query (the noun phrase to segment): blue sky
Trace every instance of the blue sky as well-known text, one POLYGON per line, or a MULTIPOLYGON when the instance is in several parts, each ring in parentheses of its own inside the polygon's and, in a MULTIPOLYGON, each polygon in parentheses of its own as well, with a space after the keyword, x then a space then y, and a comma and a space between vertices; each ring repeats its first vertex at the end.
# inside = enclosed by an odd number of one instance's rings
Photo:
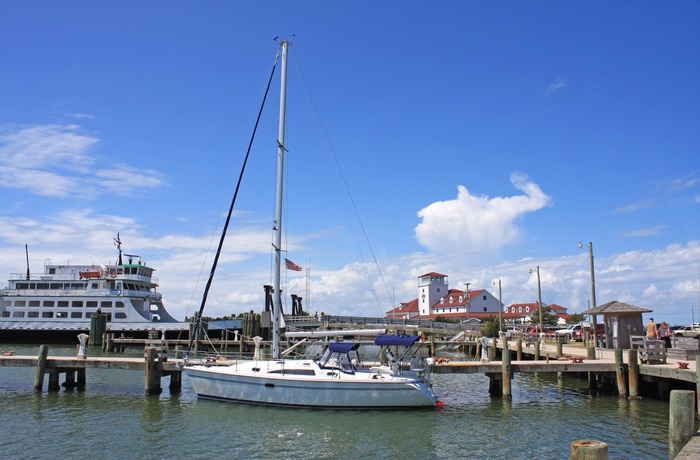
MULTIPOLYGON (((310 310, 327 313, 378 316, 399 302, 417 298, 417 276, 432 270, 448 275, 451 288, 485 288, 498 295, 492 282, 502 279, 504 304, 536 301, 538 280, 528 270, 540 266, 543 301, 583 312, 590 301, 589 251, 577 247, 579 241, 593 243, 598 304, 616 299, 654 310, 654 318, 680 324, 690 322, 692 305, 700 321, 700 32, 700 5, 695 2, 368 2, 99 2, 0 1, 0 273, 24 272, 24 245, 28 243, 33 271, 40 271, 44 261, 79 263, 116 260, 112 237, 120 231, 125 251, 139 254, 157 271, 168 310, 180 319, 198 308, 218 231, 278 46, 272 38, 295 34, 291 54, 288 111, 288 164, 285 245, 290 259, 310 269, 310 310)), ((253 155, 206 314, 214 316, 261 309, 264 284, 269 282, 275 151, 277 84, 253 148, 253 155)), ((306 297, 305 273, 287 272, 285 291, 306 297)))

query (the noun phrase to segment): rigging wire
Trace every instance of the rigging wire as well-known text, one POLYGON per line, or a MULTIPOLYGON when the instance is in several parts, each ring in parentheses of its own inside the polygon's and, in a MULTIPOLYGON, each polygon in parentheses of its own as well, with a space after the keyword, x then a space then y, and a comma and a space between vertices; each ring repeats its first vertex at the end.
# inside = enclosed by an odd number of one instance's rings
POLYGON ((203 295, 201 304, 195 322, 194 328, 190 338, 187 352, 190 352, 201 323, 201 319, 208 295, 217 266, 233 211, 235 204, 252 147, 259 124, 275 71, 279 56, 278 52, 274 62, 263 99, 248 147, 239 176, 236 187, 222 232, 216 254, 215 255, 211 270, 203 295))
MULTIPOLYGON (((299 58, 295 56, 294 63, 302 84, 302 88, 308 104, 311 110, 311 114, 317 129, 325 139, 329 147, 331 159, 334 161, 337 171, 363 234, 364 238, 385 290, 388 298, 392 298, 391 294, 376 257, 357 207, 352 195, 347 181, 343 173, 340 163, 321 118, 320 113, 311 94, 303 74, 299 66, 299 58)), ((341 204, 345 213, 356 245, 362 261, 362 265, 365 272, 382 317, 384 316, 380 301, 370 274, 359 242, 347 208, 340 192, 341 204)), ((394 307, 390 299, 390 304, 394 307)))

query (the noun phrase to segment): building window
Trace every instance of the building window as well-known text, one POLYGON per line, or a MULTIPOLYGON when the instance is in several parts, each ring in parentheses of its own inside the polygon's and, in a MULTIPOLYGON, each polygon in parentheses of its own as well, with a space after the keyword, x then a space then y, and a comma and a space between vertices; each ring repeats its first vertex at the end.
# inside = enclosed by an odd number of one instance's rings
POLYGON ((525 311, 529 313, 530 309, 528 305, 525 310, 525 311))
POLYGON ((459 296, 459 300, 458 300, 460 303, 463 302, 463 296, 459 296))
POLYGON ((518 307, 518 312, 522 312, 522 307, 518 307))

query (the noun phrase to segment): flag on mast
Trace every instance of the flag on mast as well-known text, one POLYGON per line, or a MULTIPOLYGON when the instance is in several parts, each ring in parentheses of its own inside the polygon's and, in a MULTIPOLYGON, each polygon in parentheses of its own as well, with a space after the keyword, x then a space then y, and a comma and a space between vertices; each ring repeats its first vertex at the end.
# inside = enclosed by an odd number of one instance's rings
POLYGON ((303 268, 294 262, 290 260, 285 258, 285 268, 289 270, 297 271, 301 271, 304 269, 303 268))

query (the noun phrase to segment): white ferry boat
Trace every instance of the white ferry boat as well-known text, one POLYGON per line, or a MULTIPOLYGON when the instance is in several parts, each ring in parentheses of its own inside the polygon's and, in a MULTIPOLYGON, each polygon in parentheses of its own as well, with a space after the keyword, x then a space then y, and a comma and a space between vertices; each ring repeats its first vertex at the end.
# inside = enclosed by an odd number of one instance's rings
POLYGON ((188 329, 170 315, 163 304, 161 293, 157 291, 158 279, 153 276, 155 269, 147 266, 139 255, 124 254, 127 260, 124 264, 119 240, 115 239, 119 248, 118 264, 111 265, 73 265, 53 264, 49 258, 45 260, 43 271, 40 275, 31 274, 28 268, 26 273, 11 273, 7 288, 0 290, 0 339, 9 337, 9 331, 25 331, 24 337, 31 331, 51 331, 80 332, 89 330, 91 317, 99 312, 107 314, 108 330, 113 332, 124 331, 144 331, 154 329, 162 331, 188 329))

